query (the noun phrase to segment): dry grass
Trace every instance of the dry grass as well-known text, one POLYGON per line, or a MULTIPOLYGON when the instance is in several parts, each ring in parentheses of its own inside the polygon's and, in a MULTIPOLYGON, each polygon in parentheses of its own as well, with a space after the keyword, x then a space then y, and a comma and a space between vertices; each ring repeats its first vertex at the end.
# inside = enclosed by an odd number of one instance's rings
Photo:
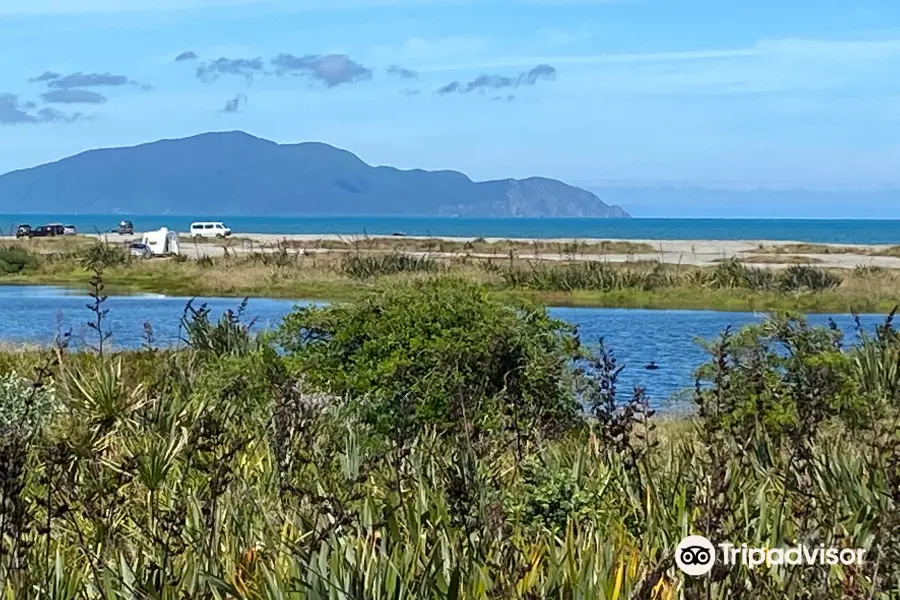
POLYGON ((51 237, 41 238, 25 238, 13 240, 3 243, 3 247, 20 247, 32 252, 39 254, 68 254, 78 252, 98 242, 95 238, 91 238, 81 235, 74 236, 51 237))
POLYGON ((650 244, 625 241, 606 241, 591 243, 574 240, 568 242, 503 240, 489 241, 482 238, 466 241, 436 238, 376 237, 349 236, 341 240, 320 239, 312 240, 295 240, 285 239, 274 243, 266 244, 243 238, 230 238, 226 240, 219 240, 217 244, 251 251, 260 248, 284 248, 298 250, 372 251, 391 252, 422 252, 456 254, 479 254, 499 256, 510 252, 529 255, 548 254, 571 256, 617 254, 651 254, 657 252, 650 244))
MULTIPOLYGON (((742 263, 752 264, 822 264, 822 260, 814 257, 793 255, 754 254, 750 254, 738 257, 742 263)), ((723 262, 729 259, 717 259, 713 262, 723 262)))
POLYGON ((864 256, 877 256, 900 257, 900 246, 879 247, 865 246, 843 246, 823 244, 801 243, 781 244, 769 246, 761 245, 751 252, 755 254, 773 254, 777 255, 790 254, 822 254, 826 255, 837 254, 850 254, 864 256))

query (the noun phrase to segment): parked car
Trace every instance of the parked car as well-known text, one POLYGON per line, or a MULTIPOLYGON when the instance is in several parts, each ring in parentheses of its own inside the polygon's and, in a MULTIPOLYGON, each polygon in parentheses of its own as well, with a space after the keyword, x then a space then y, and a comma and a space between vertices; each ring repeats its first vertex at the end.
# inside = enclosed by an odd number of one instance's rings
POLYGON ((129 252, 131 256, 146 259, 152 257, 152 251, 150 247, 144 243, 132 243, 129 247, 129 252))
POLYGON ((34 237, 48 237, 61 236, 65 234, 65 229, 63 225, 59 224, 50 224, 48 225, 43 225, 33 229, 31 235, 34 237))
POLYGON ((193 237, 210 237, 223 238, 231 235, 232 231, 221 222, 193 222, 190 227, 190 235, 193 237))
POLYGON ((65 225, 64 228, 64 235, 70 236, 75 235, 77 235, 77 230, 75 226, 73 225, 65 225))
POLYGON ((28 224, 22 224, 17 227, 16 233, 16 238, 31 237, 32 235, 32 227, 28 224))
POLYGON ((133 235, 134 231, 133 223, 128 220, 122 220, 119 224, 115 232, 124 235, 133 235))

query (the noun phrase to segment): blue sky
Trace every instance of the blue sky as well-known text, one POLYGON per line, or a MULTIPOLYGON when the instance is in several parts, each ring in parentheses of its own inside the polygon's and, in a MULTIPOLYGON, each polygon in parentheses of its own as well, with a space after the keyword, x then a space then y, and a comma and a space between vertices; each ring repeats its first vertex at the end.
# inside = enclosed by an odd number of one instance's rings
POLYGON ((900 2, 866 0, 315 0, 4 0, 0 2, 0 172, 35 165, 95 147, 125 145, 216 130, 240 129, 278 142, 323 141, 349 149, 372 164, 462 170, 476 179, 545 175, 584 185, 620 182, 842 189, 900 186, 900 2), (175 61, 184 52, 197 58, 175 61))

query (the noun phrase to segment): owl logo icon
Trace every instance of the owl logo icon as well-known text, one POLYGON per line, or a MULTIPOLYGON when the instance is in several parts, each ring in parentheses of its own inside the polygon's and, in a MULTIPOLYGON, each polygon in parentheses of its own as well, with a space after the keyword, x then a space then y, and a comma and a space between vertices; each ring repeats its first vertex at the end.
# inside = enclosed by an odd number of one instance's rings
POLYGON ((715 548, 709 540, 702 536, 689 536, 682 540, 676 548, 675 561, 679 569, 687 575, 696 577, 708 574, 712 569, 715 563, 716 553, 715 548))

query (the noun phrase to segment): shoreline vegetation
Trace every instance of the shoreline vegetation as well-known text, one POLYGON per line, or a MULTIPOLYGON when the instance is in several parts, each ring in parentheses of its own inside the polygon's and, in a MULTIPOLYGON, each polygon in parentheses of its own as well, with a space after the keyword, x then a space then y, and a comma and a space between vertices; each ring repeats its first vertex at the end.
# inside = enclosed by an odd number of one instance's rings
POLYGON ((150 328, 142 350, 111 351, 105 304, 105 272, 94 265, 88 314, 94 335, 91 349, 72 351, 63 332, 53 348, 0 351, 0 596, 84 600, 130 598, 290 598, 298 600, 521 600, 584 598, 666 600, 697 598, 720 600, 746 595, 761 599, 893 598, 900 590, 900 338, 889 315, 873 333, 861 330, 852 343, 834 328, 809 326, 802 317, 780 314, 711 341, 692 396, 693 414, 676 420, 660 419, 649 406, 645 389, 621 390, 615 348, 586 349, 574 327, 552 318, 541 305, 502 302, 486 287, 454 276, 381 283, 353 303, 295 309, 275 330, 253 335, 240 306, 214 322, 206 310, 189 305, 181 321, 186 344, 179 348, 157 348, 150 328), (830 546, 865 550, 865 562, 781 569, 718 566, 705 578, 686 577, 675 566, 676 546, 686 535, 703 535, 712 541, 773 548, 830 546))
POLYGON ((630 241, 593 241, 451 240, 432 238, 285 239, 267 244, 244 238, 200 242, 183 237, 182 256, 148 260, 134 259, 125 252, 123 244, 87 236, 0 242, 0 284, 57 285, 84 289, 94 267, 102 267, 108 291, 115 293, 143 292, 182 296, 265 297, 319 300, 353 300, 383 282, 401 282, 453 275, 481 284, 505 300, 527 299, 554 306, 665 309, 699 309, 764 312, 790 309, 810 313, 888 313, 900 297, 900 270, 860 263, 854 268, 837 268, 822 264, 822 255, 895 257, 896 247, 852 247, 809 244, 759 245, 743 254, 710 259, 701 265, 673 263, 664 249, 656 256, 650 243, 630 241))

